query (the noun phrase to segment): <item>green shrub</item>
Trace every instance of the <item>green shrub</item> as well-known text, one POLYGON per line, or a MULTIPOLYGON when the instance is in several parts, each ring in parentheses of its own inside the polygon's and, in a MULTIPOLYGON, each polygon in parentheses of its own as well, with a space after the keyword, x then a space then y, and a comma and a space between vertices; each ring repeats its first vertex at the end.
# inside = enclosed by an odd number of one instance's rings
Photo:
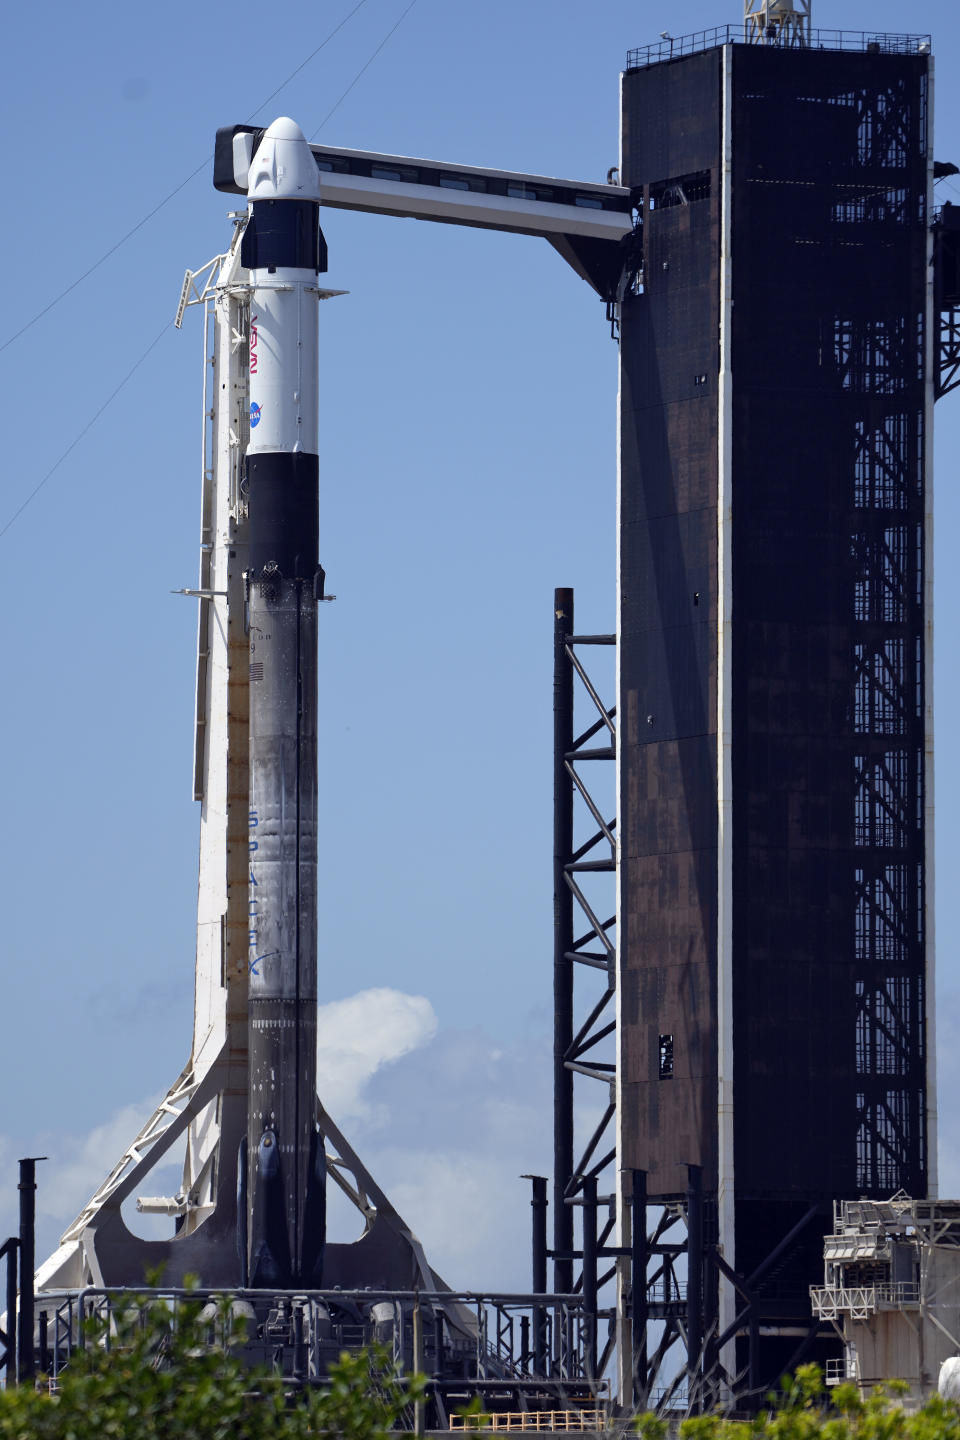
POLYGON ((236 1351, 244 1338, 244 1323, 236 1320, 229 1297, 220 1301, 212 1330, 217 1341, 211 1345, 209 1311, 201 1319, 202 1302, 190 1300, 177 1305, 176 1320, 169 1304, 144 1297, 124 1310, 115 1309, 113 1329, 99 1321, 87 1322, 85 1349, 77 1350, 59 1377, 56 1392, 22 1386, 0 1392, 0 1440, 304 1440, 308 1437, 340 1437, 344 1440, 381 1440, 423 1394, 424 1379, 397 1377, 385 1351, 375 1349, 343 1354, 331 1369, 329 1389, 292 1391, 282 1378, 264 1368, 252 1369, 236 1351))
MULTIPOLYGON (((680 1440, 960 1440, 960 1408, 936 1395, 920 1409, 911 1413, 903 1408, 902 1399, 909 1387, 904 1382, 893 1380, 875 1389, 866 1400, 861 1398, 856 1386, 848 1383, 827 1391, 819 1366, 812 1364, 799 1367, 794 1377, 784 1379, 780 1396, 769 1395, 767 1407, 749 1420, 728 1420, 717 1414, 690 1418, 679 1423, 680 1440)), ((652 1416, 641 1416, 636 1423, 637 1432, 646 1440, 664 1440, 663 1422, 652 1416)))

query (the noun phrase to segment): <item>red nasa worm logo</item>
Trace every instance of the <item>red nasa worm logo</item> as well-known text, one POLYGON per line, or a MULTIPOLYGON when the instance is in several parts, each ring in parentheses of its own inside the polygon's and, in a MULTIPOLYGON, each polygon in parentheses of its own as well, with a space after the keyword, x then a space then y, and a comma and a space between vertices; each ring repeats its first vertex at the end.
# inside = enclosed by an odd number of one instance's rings
POLYGON ((258 333, 256 324, 258 316, 251 316, 249 349, 250 357, 250 364, 249 369, 251 375, 257 373, 257 347, 258 333))

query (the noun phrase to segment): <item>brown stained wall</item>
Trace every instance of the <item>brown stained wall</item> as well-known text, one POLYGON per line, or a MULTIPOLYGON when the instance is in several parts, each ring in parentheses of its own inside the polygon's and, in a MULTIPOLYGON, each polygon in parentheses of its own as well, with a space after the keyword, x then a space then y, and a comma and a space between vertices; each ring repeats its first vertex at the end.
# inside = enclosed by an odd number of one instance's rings
POLYGON ((620 602, 621 725, 621 998, 622 1165, 647 1170, 650 1196, 683 1191, 689 1162, 703 1165, 707 1189, 716 1186, 716 640, 717 366, 719 207, 719 54, 715 52, 624 77, 624 184, 644 187, 645 293, 626 299, 622 308, 620 602), (711 171, 710 195, 690 204, 650 208, 650 185, 704 170, 711 171), (673 1036, 673 1076, 659 1077, 659 1038, 673 1036))

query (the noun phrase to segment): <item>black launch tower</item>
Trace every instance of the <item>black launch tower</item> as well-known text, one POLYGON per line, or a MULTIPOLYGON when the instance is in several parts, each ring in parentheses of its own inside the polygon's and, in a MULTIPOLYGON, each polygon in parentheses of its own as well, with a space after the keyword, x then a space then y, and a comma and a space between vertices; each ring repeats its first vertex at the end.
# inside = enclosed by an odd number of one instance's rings
POLYGON ((702 1179, 703 1227, 690 1261, 702 1299, 700 1373, 718 1359, 756 1386, 818 1347, 806 1288, 817 1280, 834 1198, 936 1193, 932 958, 931 425, 935 386, 931 122, 932 61, 924 37, 812 34, 791 45, 774 29, 747 44, 739 27, 631 53, 623 80, 622 176, 641 218, 642 263, 620 288, 621 434, 618 631, 620 847, 618 1073, 619 1166, 644 1171, 650 1202, 680 1201, 691 1164, 702 1179))

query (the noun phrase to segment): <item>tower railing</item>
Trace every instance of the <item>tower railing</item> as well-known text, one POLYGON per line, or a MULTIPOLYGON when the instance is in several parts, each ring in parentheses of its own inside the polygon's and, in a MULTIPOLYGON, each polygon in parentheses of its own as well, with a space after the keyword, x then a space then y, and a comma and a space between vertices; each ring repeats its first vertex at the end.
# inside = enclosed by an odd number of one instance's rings
POLYGON ((208 1327, 210 1344, 224 1344, 224 1326, 246 1325, 240 1348, 249 1360, 306 1383, 321 1383, 342 1351, 378 1344, 388 1349, 400 1371, 417 1370, 441 1382, 511 1387, 555 1382, 562 1387, 588 1380, 585 1344, 591 1329, 581 1294, 554 1294, 351 1290, 283 1291, 238 1288, 229 1291, 180 1287, 88 1289, 44 1296, 44 1339, 38 1359, 41 1371, 55 1383, 76 1352, 91 1344, 123 1348, 122 1324, 161 1305, 171 1332, 176 1331, 184 1314, 196 1316, 208 1327), (532 1343, 536 1312, 543 1310, 548 1366, 538 1367, 532 1343), (550 1355, 565 1357, 562 1370, 550 1355))
POLYGON ((847 30, 814 29, 809 31, 807 43, 799 48, 794 35, 778 26, 775 30, 766 32, 759 41, 751 32, 754 27, 747 27, 742 21, 675 37, 665 34, 653 44, 628 50, 625 70, 642 69, 674 59, 733 43, 760 43, 766 46, 785 49, 838 50, 899 55, 930 52, 932 37, 928 34, 884 33, 847 30))

